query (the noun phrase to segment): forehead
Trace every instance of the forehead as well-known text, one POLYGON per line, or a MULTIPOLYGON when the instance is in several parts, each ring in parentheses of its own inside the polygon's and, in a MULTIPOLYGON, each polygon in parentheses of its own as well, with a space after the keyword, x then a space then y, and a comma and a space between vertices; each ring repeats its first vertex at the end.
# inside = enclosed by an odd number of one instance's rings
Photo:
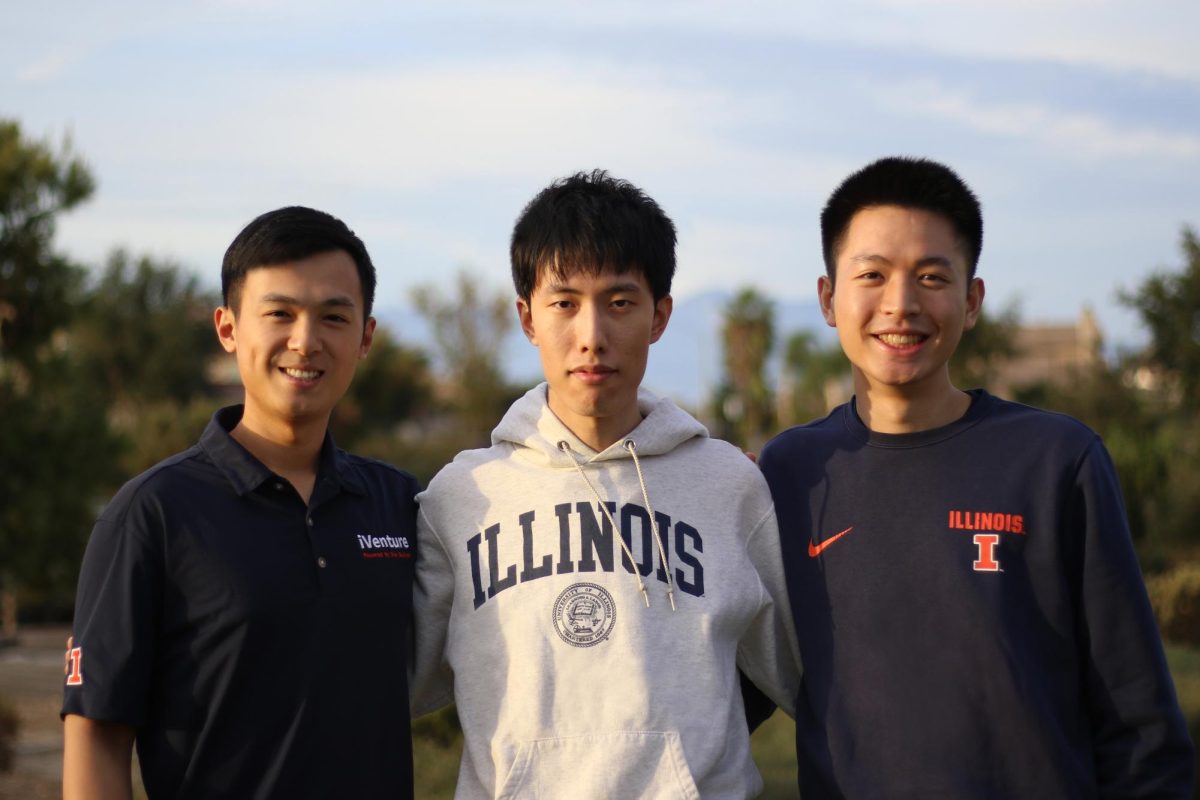
POLYGON ((247 271, 242 289, 244 299, 256 301, 272 295, 282 295, 298 299, 321 302, 331 298, 348 298, 361 307, 363 300, 361 281, 353 258, 343 250, 335 250, 280 264, 258 266, 247 271))
POLYGON ((534 294, 560 291, 583 292, 592 292, 636 289, 651 293, 651 288, 643 271, 633 266, 607 266, 595 264, 571 264, 555 263, 547 261, 540 266, 534 288, 534 294))
POLYGON ((964 245, 949 219, 940 214, 916 208, 887 205, 867 207, 856 212, 848 225, 837 255, 839 265, 855 260, 875 258, 891 261, 918 261, 937 258, 966 269, 966 255, 964 245))

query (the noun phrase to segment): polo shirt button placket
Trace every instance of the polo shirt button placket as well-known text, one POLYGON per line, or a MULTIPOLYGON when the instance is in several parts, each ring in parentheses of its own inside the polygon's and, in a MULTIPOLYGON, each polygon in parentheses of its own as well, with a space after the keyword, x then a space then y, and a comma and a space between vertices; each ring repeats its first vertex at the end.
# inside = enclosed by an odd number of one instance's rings
MULTIPOLYGON (((326 557, 322 555, 316 558, 316 562, 319 569, 323 570, 326 568, 328 563, 326 557)), ((309 513, 306 517, 306 524, 310 531, 310 541, 311 539, 311 532, 315 525, 313 516, 309 513)), ((313 542, 314 548, 315 550, 315 542, 313 542)))

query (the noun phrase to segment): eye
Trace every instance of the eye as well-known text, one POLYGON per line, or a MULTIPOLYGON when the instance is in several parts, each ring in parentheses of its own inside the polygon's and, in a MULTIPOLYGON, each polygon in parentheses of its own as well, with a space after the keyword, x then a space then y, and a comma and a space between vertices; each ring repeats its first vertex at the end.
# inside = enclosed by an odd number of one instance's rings
POLYGON ((264 316, 276 319, 286 319, 290 317, 290 313, 283 309, 272 309, 265 312, 264 316))
POLYGON ((328 321, 339 323, 348 323, 350 319, 346 316, 341 314, 329 314, 324 318, 328 321))
POLYGON ((945 276, 938 273, 925 273, 920 276, 920 281, 927 284, 940 285, 949 283, 949 280, 945 276))
POLYGON ((549 307, 560 310, 568 310, 573 307, 574 304, 572 300, 568 299, 558 299, 551 302, 549 307))
POLYGON ((611 301, 611 305, 616 308, 621 309, 632 307, 634 304, 633 300, 626 298, 616 298, 611 301))

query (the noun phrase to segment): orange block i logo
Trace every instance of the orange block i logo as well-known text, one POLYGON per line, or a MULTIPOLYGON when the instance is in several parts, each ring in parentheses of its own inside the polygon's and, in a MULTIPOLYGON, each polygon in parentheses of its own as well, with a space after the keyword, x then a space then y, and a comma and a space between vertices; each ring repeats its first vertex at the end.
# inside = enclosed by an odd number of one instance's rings
POLYGON ((977 548, 977 557, 973 564, 973 570, 978 571, 998 572, 1002 571, 999 563, 995 557, 995 548, 1000 538, 998 534, 990 533, 988 534, 974 534, 973 540, 977 548))

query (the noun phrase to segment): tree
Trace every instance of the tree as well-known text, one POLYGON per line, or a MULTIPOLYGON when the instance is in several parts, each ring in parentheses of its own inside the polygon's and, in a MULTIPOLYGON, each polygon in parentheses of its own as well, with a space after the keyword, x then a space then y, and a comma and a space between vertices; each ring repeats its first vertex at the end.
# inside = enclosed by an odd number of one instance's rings
POLYGON ((1183 268, 1177 272, 1160 272, 1153 275, 1132 292, 1121 292, 1120 300, 1136 310, 1150 334, 1151 340, 1146 356, 1151 364, 1161 369, 1181 388, 1183 404, 1194 411, 1200 411, 1200 242, 1194 229, 1185 225, 1181 237, 1181 248, 1184 260, 1183 268))
POLYGON ((28 369, 53 332, 69 320, 70 301, 83 272, 51 249, 58 215, 75 207, 90 197, 95 185, 84 161, 74 156, 67 142, 57 153, 50 144, 25 138, 17 122, 0 120, 0 365, 8 375, 20 368, 28 369))
POLYGON ((457 275, 454 294, 446 295, 436 285, 428 284, 413 289, 412 300, 417 310, 430 324, 447 381, 445 388, 453 410, 459 418, 464 437, 476 445, 486 444, 490 432, 517 394, 507 383, 501 368, 503 343, 512 326, 515 313, 511 299, 503 293, 488 294, 481 290, 476 280, 464 271, 457 275))
POLYGON ((836 390, 839 380, 850 381, 850 365, 838 342, 822 345, 812 331, 799 331, 789 336, 785 342, 782 373, 780 383, 780 427, 806 422, 826 414, 830 409, 831 390, 836 390))
POLYGON ((100 277, 87 291, 70 332, 71 346, 87 365, 93 381, 109 402, 122 409, 165 401, 183 404, 208 390, 210 381, 206 368, 210 359, 223 353, 213 330, 212 313, 220 299, 216 292, 201 289, 196 276, 183 272, 178 265, 144 256, 135 260, 123 249, 112 252, 100 277))
POLYGON ((17 122, 0 121, 0 418, 5 422, 5 435, 0 438, 0 592, 7 613, 0 637, 15 637, 17 593, 47 603, 71 595, 78 562, 102 489, 112 481, 118 445, 109 432, 102 402, 98 402, 76 356, 56 336, 70 320, 78 300, 83 270, 52 250, 57 216, 85 201, 95 186, 88 170, 65 143, 57 152, 51 145, 24 137, 17 122))
POLYGON ((71 353, 56 353, 40 362, 29 391, 13 391, 12 385, 0 386, 0 419, 5 419, 5 434, 0 439, 0 548, 4 555, 0 572, 6 591, 20 594, 25 602, 60 609, 73 595, 80 558, 100 501, 118 479, 117 460, 122 452, 122 443, 108 428, 105 406, 95 396, 71 353))
POLYGON ((66 332, 66 344, 79 362, 97 401, 108 409, 109 423, 125 442, 121 467, 122 477, 128 478, 194 443, 213 411, 210 365, 223 354, 214 332, 211 313, 220 300, 216 292, 202 289, 197 278, 175 264, 143 256, 136 259, 122 249, 112 252, 99 276, 85 288, 74 320, 66 332))
POLYGON ((350 389, 334 409, 332 426, 339 443, 351 450, 360 450, 364 439, 392 435, 399 424, 430 411, 433 399, 433 382, 428 358, 421 350, 397 342, 386 329, 377 328, 369 355, 359 368, 350 389))
POLYGON ((715 399, 715 412, 732 440, 742 446, 757 449, 763 442, 772 422, 772 396, 766 373, 767 361, 774 346, 774 308, 772 303, 755 289, 748 287, 740 290, 725 308, 722 335, 724 370, 725 377, 715 399))
MULTIPOLYGON (((1174 549, 1200 546, 1200 241, 1194 228, 1185 225, 1181 234, 1182 267, 1174 272, 1161 271, 1151 275, 1135 290, 1121 293, 1120 300, 1137 311, 1151 338, 1146 350, 1128 357, 1122 373, 1129 390, 1136 392, 1150 421, 1130 430, 1130 413, 1114 412, 1116 430, 1129 432, 1117 439, 1111 430, 1101 430, 1113 451, 1119 467, 1123 466, 1117 451, 1122 442, 1131 452, 1143 454, 1134 464, 1148 477, 1142 485, 1125 486, 1127 501, 1136 492, 1143 491, 1154 501, 1147 515, 1146 528, 1162 541, 1157 550, 1165 561, 1174 549), (1145 451, 1153 448, 1157 463, 1145 451)), ((1145 501, 1137 496, 1130 503, 1134 509, 1145 501)), ((1123 471, 1122 482, 1129 479, 1123 471)))
POLYGON ((1020 325, 1019 313, 1015 305, 1009 305, 994 315, 981 311, 973 328, 965 332, 950 361, 951 378, 954 385, 961 388, 991 387, 1002 365, 1019 354, 1015 343, 1020 325))

